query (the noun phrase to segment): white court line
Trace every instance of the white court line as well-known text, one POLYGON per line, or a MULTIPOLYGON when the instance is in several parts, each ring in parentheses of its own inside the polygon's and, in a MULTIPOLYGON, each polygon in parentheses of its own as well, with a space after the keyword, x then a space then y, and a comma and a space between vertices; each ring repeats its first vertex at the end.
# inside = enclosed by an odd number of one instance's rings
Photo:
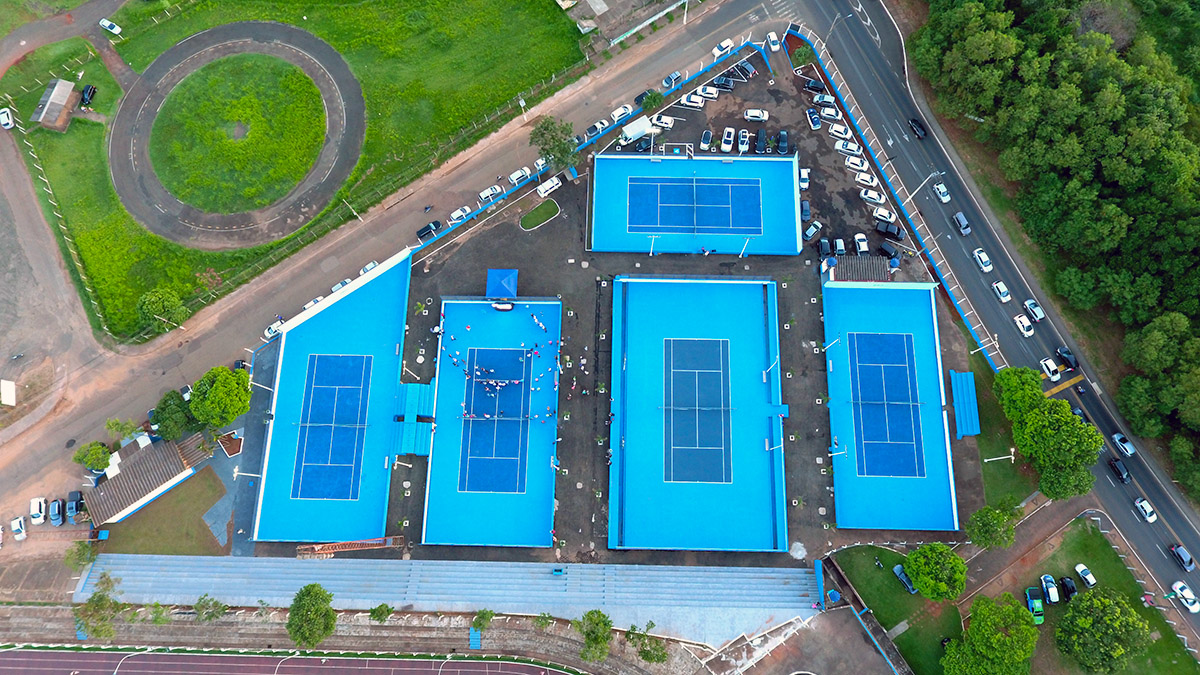
MULTIPOLYGON (((516 418, 499 417, 500 396, 496 396, 491 418, 460 418, 460 458, 465 449, 465 467, 460 466, 460 470, 466 473, 460 477, 459 486, 466 486, 470 481, 472 459, 494 461, 512 461, 517 463, 514 470, 513 491, 483 491, 458 488, 457 493, 488 494, 526 494, 526 488, 518 489, 522 482, 520 467, 521 456, 520 431, 518 431, 518 457, 497 457, 496 451, 499 444, 498 437, 501 421, 529 425, 526 397, 532 402, 532 392, 533 350, 522 348, 502 348, 470 347, 468 351, 467 366, 469 371, 479 367, 479 353, 512 351, 521 353, 522 370, 519 414, 516 418), (477 456, 472 454, 474 430, 479 425, 474 422, 491 422, 491 454, 487 456, 477 456)), ((475 382, 469 376, 463 385, 470 392, 471 410, 475 410, 474 403, 475 382)), ((530 434, 526 428, 525 439, 526 468, 528 461, 528 445, 530 434)), ((464 401, 468 397, 464 391, 464 401)))
MULTIPOLYGON (((732 416, 726 414, 729 408, 723 408, 721 416, 721 446, 700 446, 699 418, 700 400, 699 373, 712 373, 720 375, 721 395, 721 405, 725 407, 726 401, 731 393, 729 378, 725 369, 709 369, 675 368, 674 345, 675 341, 701 341, 718 343, 718 357, 723 366, 728 365, 725 358, 730 351, 730 340, 726 338, 664 338, 664 359, 670 367, 669 374, 671 397, 670 402, 664 401, 666 415, 664 421, 671 436, 670 449, 670 473, 672 480, 663 482, 698 484, 724 485, 732 482, 732 446, 725 446, 726 432, 726 417, 729 417, 728 437, 732 440, 732 416), (723 480, 715 481, 687 481, 675 479, 674 461, 676 450, 721 451, 720 474, 723 480), (686 407, 677 405, 674 381, 676 373, 693 375, 695 440, 696 446, 684 446, 676 445, 675 414, 686 407), (725 457, 730 454, 730 471, 728 475, 725 470, 725 457), (668 340, 670 345, 670 355, 665 353, 668 340)), ((664 394, 669 386, 664 382, 664 394)), ((664 464, 668 461, 664 457, 664 464)))

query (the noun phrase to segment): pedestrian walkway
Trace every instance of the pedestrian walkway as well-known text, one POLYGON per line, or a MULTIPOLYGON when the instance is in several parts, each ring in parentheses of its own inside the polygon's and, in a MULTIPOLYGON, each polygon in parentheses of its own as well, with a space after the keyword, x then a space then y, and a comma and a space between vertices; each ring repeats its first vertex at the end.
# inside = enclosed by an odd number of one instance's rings
POLYGON ((465 561, 415 561, 348 559, 308 560, 273 558, 206 557, 102 554, 75 589, 74 602, 87 601, 102 571, 119 580, 120 600, 135 604, 153 603, 189 605, 206 593, 234 607, 258 607, 260 599, 275 607, 288 607, 296 590, 309 583, 318 583, 334 594, 333 606, 339 609, 368 609, 383 602, 413 612, 472 612, 486 608, 498 613, 536 615, 544 612, 560 618, 577 618, 593 608, 603 610, 617 626, 656 624, 655 631, 717 647, 743 634, 751 635, 788 620, 812 616, 818 585, 812 569, 630 565, 575 565, 465 561))

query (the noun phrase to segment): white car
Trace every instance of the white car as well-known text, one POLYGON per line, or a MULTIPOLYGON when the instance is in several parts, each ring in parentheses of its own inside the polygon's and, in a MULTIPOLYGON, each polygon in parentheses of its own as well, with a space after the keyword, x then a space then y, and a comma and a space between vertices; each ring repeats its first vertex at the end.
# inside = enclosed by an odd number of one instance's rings
POLYGON ((1046 377, 1052 382, 1057 382, 1061 377, 1057 364, 1051 358, 1044 358, 1039 363, 1042 370, 1046 377))
POLYGON ((880 193, 874 190, 864 188, 860 190, 860 196, 863 200, 873 204, 880 205, 885 204, 884 196, 880 193))
POLYGON ((781 46, 780 42, 776 33, 772 31, 767 33, 767 43, 769 47, 771 52, 777 52, 780 50, 781 46))
POLYGON ((1030 298, 1023 303, 1026 311, 1034 322, 1040 322, 1046 318, 1045 313, 1035 299, 1030 298))
POLYGON ((503 189, 498 185, 493 185, 480 192, 478 196, 481 202, 487 202, 492 200, 503 193, 503 189))
POLYGON ((471 212, 471 208, 468 206, 463 206, 451 213, 449 219, 449 223, 453 225, 464 221, 471 212))
POLYGON ((12 113, 9 108, 5 107, 6 108, 0 108, 0 128, 7 129, 11 129, 14 127, 14 123, 12 113))
POLYGON ((860 157, 848 156, 845 159, 845 166, 846 168, 855 172, 865 172, 869 169, 867 162, 860 157))
POLYGON ((1123 433, 1118 432, 1113 434, 1111 437, 1114 443, 1123 454, 1128 457, 1131 457, 1136 454, 1136 448, 1123 433))
POLYGON ((803 191, 809 189, 810 179, 810 169, 806 168, 801 168, 799 171, 799 189, 803 191))
POLYGON ((46 500, 42 497, 37 497, 30 500, 30 520, 31 524, 36 525, 42 524, 45 520, 46 508, 46 500))
POLYGON ((840 112, 836 107, 826 106, 819 106, 819 113, 822 118, 839 121, 842 120, 842 116, 840 112))
POLYGON ((532 172, 527 167, 523 167, 513 172, 508 178, 508 181, 515 186, 528 179, 532 176, 532 172))
POLYGON ((266 328, 263 334, 264 338, 268 340, 280 334, 280 331, 284 323, 284 320, 277 320, 266 328))
POLYGON ((818 94, 813 97, 813 102, 819 106, 825 106, 836 107, 836 100, 833 96, 825 94, 818 94))
POLYGON ((748 130, 744 129, 739 131, 738 138, 738 153, 745 153, 749 151, 750 145, 750 135, 748 130))
POLYGON ((349 278, 346 278, 331 287, 331 293, 335 293, 341 289, 349 285, 353 281, 349 278))
POLYGON ((991 272, 993 270, 993 266, 988 255, 986 253, 982 248, 977 248, 971 253, 975 260, 981 271, 985 273, 991 272))
POLYGON ((1183 581, 1176 581, 1171 586, 1172 590, 1175 594, 1175 598, 1180 601, 1189 612, 1195 614, 1200 612, 1200 603, 1190 588, 1183 581))
POLYGON ((1149 501, 1144 498, 1138 498, 1133 501, 1135 507, 1142 517, 1147 523, 1152 523, 1157 521, 1157 515, 1149 501))
POLYGON ((749 122, 765 122, 769 120, 769 115, 768 111, 761 109, 747 109, 743 115, 744 119, 749 122))
POLYGON ((13 519, 10 524, 10 528, 16 541, 21 541, 25 540, 27 536, 25 526, 24 516, 20 516, 13 519))
POLYGON ((543 171, 548 167, 548 163, 546 159, 542 158, 538 158, 534 163, 534 172, 539 173, 543 171))
POLYGON ((1032 325, 1028 318, 1023 314, 1018 314, 1013 317, 1014 323, 1023 337, 1028 338, 1033 336, 1034 332, 1032 325))
POLYGON ((101 18, 98 23, 100 27, 114 35, 121 35, 121 27, 106 18, 101 18))
POLYGON ((676 118, 662 114, 656 114, 650 120, 653 125, 665 129, 672 129, 676 118))
POLYGON ((731 39, 725 39, 712 49, 711 52, 714 58, 720 58, 728 54, 732 51, 734 44, 731 39))
POLYGON ((1006 303, 1010 302, 1012 298, 1006 285, 1003 281, 994 281, 991 286, 994 293, 1001 303, 1006 303))
POLYGON ((614 123, 617 122, 622 118, 631 114, 633 110, 632 106, 628 104, 624 104, 610 113, 610 117, 614 123))
POLYGON ((855 143, 848 141, 837 141, 835 144, 835 150, 842 154, 856 157, 860 157, 862 153, 862 147, 855 143))
POLYGON ((848 140, 852 138, 852 133, 846 125, 838 124, 829 125, 828 133, 833 137, 842 140, 848 140))
POLYGON ((712 100, 716 100, 719 94, 719 90, 711 86, 701 86, 695 90, 695 93, 706 99, 712 100))
POLYGON ((854 234, 855 251, 857 255, 869 255, 869 246, 867 236, 861 232, 854 234))
POLYGON ((316 306, 320 302, 324 299, 325 296, 320 295, 307 302, 303 307, 304 310, 306 310, 316 306))
POLYGON ((721 152, 731 152, 733 148, 736 134, 734 128, 730 127, 726 127, 723 132, 720 147, 721 152))
POLYGON ((1087 567, 1084 564, 1080 563, 1075 565, 1075 570, 1082 580, 1087 588, 1094 588, 1097 584, 1097 580, 1087 567))
POLYGON ((869 187, 875 187, 879 185, 878 181, 872 174, 865 172, 860 172, 855 174, 855 181, 860 184, 869 187))
POLYGON ((686 95, 679 100, 679 105, 694 109, 703 109, 706 100, 696 94, 692 93, 686 95))
POLYGON ((706 129, 702 133, 699 146, 701 151, 707 151, 711 149, 712 143, 712 130, 706 129))
POLYGON ((359 270, 359 276, 363 276, 378 266, 378 261, 371 261, 366 265, 359 270))
POLYGON ((949 193, 944 183, 938 182, 933 185, 932 189, 941 203, 948 203, 952 200, 949 193))
POLYGON ((885 208, 880 207, 876 207, 872 212, 873 217, 877 220, 889 224, 891 224, 895 222, 897 218, 896 214, 885 208))

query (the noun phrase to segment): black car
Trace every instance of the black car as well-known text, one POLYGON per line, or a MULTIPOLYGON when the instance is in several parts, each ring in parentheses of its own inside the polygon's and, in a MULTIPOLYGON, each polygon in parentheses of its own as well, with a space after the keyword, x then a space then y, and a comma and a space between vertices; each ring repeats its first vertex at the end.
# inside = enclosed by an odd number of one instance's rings
POLYGON ((1063 602, 1069 602, 1077 593, 1077 588, 1073 579, 1067 576, 1065 576, 1059 579, 1060 594, 1061 594, 1063 602))
POLYGON ((1055 352, 1059 359, 1066 365, 1068 370, 1075 370, 1078 366, 1078 362, 1069 348, 1065 346, 1060 346, 1055 352))
POLYGON ((819 241, 819 253, 822 258, 827 257, 831 254, 831 247, 830 242, 828 238, 822 237, 819 241))
POLYGON ((897 248, 888 242, 882 242, 879 247, 879 251, 881 255, 890 259, 894 259, 899 256, 899 252, 897 248))
POLYGON ((249 365, 246 361, 241 359, 234 360, 233 369, 236 370, 249 370, 249 365))
POLYGON ((908 119, 908 124, 918 139, 923 139, 927 136, 927 132, 922 123, 918 119, 908 119))
POLYGON ((728 92, 733 90, 735 85, 735 81, 729 77, 719 76, 713 80, 712 85, 716 88, 728 92))
POLYGON ((811 216, 810 208, 810 204, 808 200, 801 200, 801 216, 802 222, 808 221, 811 216))
POLYGON ((779 154, 784 155, 790 154, 790 148, 788 140, 788 133, 786 129, 782 129, 778 134, 776 139, 777 143, 776 149, 779 154))
POLYGON ((441 229, 442 225, 440 221, 435 220, 418 230, 417 235, 418 239, 422 239, 433 236, 441 229))
POLYGON ((573 140, 576 146, 580 146, 584 144, 585 140, 582 135, 576 135, 573 140))
POLYGON ((1110 458, 1108 461, 1108 465, 1113 473, 1122 484, 1127 484, 1131 482, 1131 477, 1122 460, 1117 458, 1110 458))
POLYGON ((84 86, 81 94, 80 105, 85 106, 89 105, 97 92, 97 88, 94 86, 89 84, 84 86))
POLYGON ((806 79, 803 86, 807 90, 814 93, 822 93, 826 90, 824 84, 818 80, 806 79))
POLYGON ((636 152, 648 152, 651 148, 653 143, 650 136, 643 136, 634 144, 633 149, 636 152))
POLYGON ((634 100, 635 105, 641 106, 646 97, 650 94, 656 91, 652 89, 647 89, 635 97, 634 100))
POLYGON ((1091 422, 1086 414, 1082 409, 1078 407, 1072 408, 1072 413, 1078 416, 1082 421, 1086 423, 1091 422))
POLYGON ((903 241, 906 236, 905 231, 898 225, 894 223, 885 223, 876 221, 876 232, 897 241, 903 241))
POLYGON ((757 75, 757 71, 748 61, 744 60, 738 63, 736 67, 743 75, 747 79, 757 75))
POLYGON ((766 144, 766 132, 761 128, 759 128, 756 133, 756 141, 755 152, 758 154, 763 154, 767 151, 766 144))

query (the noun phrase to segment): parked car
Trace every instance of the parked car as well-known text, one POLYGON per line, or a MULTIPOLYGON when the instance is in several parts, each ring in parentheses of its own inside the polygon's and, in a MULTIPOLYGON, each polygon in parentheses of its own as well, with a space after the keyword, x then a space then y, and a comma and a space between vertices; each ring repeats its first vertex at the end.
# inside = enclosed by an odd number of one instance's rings
MULTIPOLYGON (((232 370, 250 370, 250 364, 246 361, 242 359, 236 359, 233 363, 232 370)), ((68 502, 70 502, 72 498, 68 497, 68 502)))
POLYGON ((449 224, 454 225, 460 223, 467 219, 471 212, 471 208, 468 206, 463 206, 451 213, 449 220, 449 224))
POLYGON ((192 391, 191 385, 185 385, 179 390, 182 397, 185 402, 189 402, 192 391))
POLYGON ((882 205, 886 203, 884 196, 880 192, 862 187, 860 190, 860 198, 869 203, 877 205, 882 205))
POLYGON ((932 186, 933 191, 940 202, 944 204, 951 202, 951 197, 945 184, 941 182, 937 182, 932 186))
POLYGON ((331 294, 334 293, 347 286, 351 283, 351 278, 347 278, 340 281, 331 287, 331 294))
POLYGON ((987 273, 993 271, 993 266, 989 256, 987 254, 982 248, 977 248, 971 253, 981 271, 982 272, 987 273))
POLYGON ((1004 281, 996 281, 991 284, 993 292, 1001 303, 1007 303, 1011 301, 1011 296, 1004 281))
POLYGON ((62 498, 53 500, 49 504, 48 518, 53 526, 58 527, 62 525, 64 521, 64 517, 65 503, 62 498))
POLYGON ((749 131, 745 129, 739 130, 738 139, 738 149, 739 153, 745 153, 749 151, 749 131))
POLYGON ((368 263, 364 267, 359 270, 359 276, 363 276, 378 266, 379 262, 373 260, 368 263))
POLYGON ((82 511, 84 505, 81 492, 76 491, 69 492, 66 504, 66 515, 67 519, 70 524, 77 524, 77 518, 82 511))
POLYGON ((810 168, 799 168, 799 189, 802 191, 808 189, 810 184, 810 168))
POLYGON ((769 115, 768 111, 761 109, 747 109, 743 115, 744 119, 749 122, 765 122, 769 120, 769 115))
POLYGON ((101 18, 98 23, 100 27, 114 35, 120 35, 122 30, 121 27, 106 18, 101 18))
POLYGON ((862 147, 855 143, 848 141, 837 141, 835 144, 835 150, 840 153, 845 155, 849 155, 857 157, 861 156, 862 152, 862 147))
POLYGON ((711 86, 701 86, 695 90, 695 93, 701 97, 710 100, 717 100, 720 91, 716 88, 711 86))
POLYGON ((786 129, 781 129, 776 136, 776 151, 778 154, 785 155, 790 154, 790 150, 788 132, 786 129))
POLYGON ((1189 586, 1182 581, 1175 581, 1171 587, 1177 600, 1192 614, 1200 613, 1200 603, 1189 586))
POLYGON ((426 238, 435 236, 442 226, 440 221, 435 220, 428 223, 420 229, 418 230, 417 235, 418 239, 422 240, 426 238))
POLYGON ((767 33, 767 44, 771 52, 777 52, 780 50, 781 46, 780 42, 776 33, 772 31, 767 33))
POLYGON ((844 164, 847 169, 856 172, 860 172, 867 171, 869 167, 866 161, 860 157, 854 156, 846 156, 844 164))
POLYGON ((808 228, 807 227, 803 233, 803 241, 811 241, 821 229, 822 225, 819 221, 812 221, 808 228))
POLYGON ((1152 523, 1157 521, 1157 515, 1150 502, 1144 498, 1139 498, 1134 499, 1134 505, 1136 510, 1147 523, 1152 523))
POLYGON ((480 201, 485 203, 491 201, 504 193, 503 189, 498 185, 493 185, 480 192, 478 196, 480 201))
POLYGON ((1075 565, 1075 571, 1081 579, 1087 588, 1094 588, 1097 584, 1097 580, 1088 568, 1084 564, 1080 563, 1075 565))
POLYGON ((713 134, 711 130, 705 129, 701 137, 699 146, 702 151, 711 150, 713 134))
POLYGON ((721 152, 731 152, 734 144, 736 132, 732 127, 726 127, 723 132, 720 148, 721 152))
POLYGON ((1022 336, 1026 338, 1032 337, 1034 333, 1032 325, 1028 318, 1023 314, 1016 314, 1013 318, 1015 324, 1022 336))
POLYGON ((855 251, 857 255, 869 255, 869 246, 867 236, 860 232, 854 234, 853 238, 855 243, 855 251))
POLYGON ((803 86, 808 91, 819 94, 825 91, 825 86, 821 81, 812 79, 806 79, 803 86))
POLYGON ((894 574, 902 584, 907 592, 910 594, 916 594, 916 590, 910 578, 906 573, 902 564, 897 564, 892 569, 894 574))
POLYGON ((814 108, 808 108, 806 113, 811 130, 817 130, 821 128, 822 122, 814 108))
POLYGON ((690 93, 681 98, 678 105, 693 109, 703 109, 706 99, 703 98, 694 93, 690 93))
POLYGON ((303 306, 303 310, 307 310, 314 307, 321 301, 325 298, 321 295, 314 298, 309 301, 303 306))
POLYGON ((712 81, 711 85, 719 90, 729 92, 733 91, 736 85, 736 81, 730 77, 724 76, 718 76, 712 81))
POLYGON ((89 84, 83 87, 81 91, 81 97, 79 102, 80 106, 87 106, 91 104, 97 92, 97 88, 93 85, 89 84))
POLYGON ((883 207, 877 207, 872 211, 872 215, 876 220, 888 223, 895 223, 897 218, 895 213, 883 207))
POLYGON ((734 44, 732 40, 727 38, 728 39, 723 40, 711 50, 711 52, 714 58, 720 58, 728 54, 732 51, 734 44))
POLYGON ((841 124, 830 124, 828 131, 829 135, 840 140, 850 140, 853 136, 849 128, 841 124))
POLYGON ((1110 469, 1121 484, 1129 484, 1131 481, 1131 476, 1124 464, 1123 461, 1117 458, 1109 458, 1108 463, 1110 469))
POLYGON ((509 175, 508 180, 513 186, 515 186, 532 177, 532 173, 528 167, 522 167, 509 175))
POLYGON ((657 91, 653 89, 646 89, 641 93, 634 97, 634 104, 637 106, 641 106, 647 96, 657 91))
MULTIPOLYGON (((678 70, 663 78, 662 84, 665 89, 670 89, 682 80, 682 74, 678 70)), ((644 100, 644 95, 650 91, 648 90, 642 94, 644 100)), ((639 105, 642 102, 638 101, 639 105)))
POLYGON ((755 150, 756 154, 765 154, 768 150, 766 142, 766 137, 767 135, 765 129, 760 128, 756 131, 755 138, 755 150))
POLYGON ((908 124, 918 139, 924 139, 927 135, 926 129, 920 121, 914 118, 908 120, 908 124))
POLYGON ((1073 579, 1068 576, 1064 576, 1059 579, 1059 586, 1063 601, 1068 603, 1077 593, 1077 588, 1073 579))
POLYGON ((1185 547, 1181 544, 1177 544, 1169 547, 1170 552, 1174 558, 1183 568, 1186 572, 1190 572, 1194 570, 1196 566, 1195 561, 1185 547))
POLYGON ((1050 604, 1057 604, 1059 601, 1058 589, 1053 576, 1049 574, 1043 574, 1041 578, 1042 589, 1045 595, 1046 601, 1050 604))
POLYGON ((801 210, 801 221, 805 222, 810 219, 811 215, 810 203, 809 200, 801 200, 800 204, 801 210))
POLYGON ((743 73, 744 77, 748 79, 757 75, 757 71, 747 60, 743 60, 736 64, 736 68, 743 73))
POLYGON ((855 174, 855 181, 861 185, 868 187, 876 187, 879 185, 879 181, 872 174, 865 172, 860 172, 855 174))
POLYGON ((0 109, 0 128, 6 129, 12 129, 14 125, 13 117, 10 108, 6 107, 0 109))
POLYGON ((672 129, 675 122, 675 118, 664 114, 657 114, 652 116, 650 121, 655 126, 665 129, 672 129))
POLYGON ((264 331, 264 338, 268 340, 280 334, 280 331, 284 323, 284 320, 277 320, 267 327, 264 331))
POLYGON ((38 497, 30 499, 30 521, 32 525, 38 525, 44 523, 46 511, 46 500, 42 497, 38 497))
POLYGON ((602 119, 597 121, 587 128, 584 133, 585 139, 590 139, 599 135, 606 129, 608 128, 609 124, 607 120, 602 119))
POLYGON ((827 257, 831 254, 832 250, 830 242, 828 238, 823 237, 819 241, 819 253, 821 258, 827 257))
POLYGON ((884 241, 880 243, 879 250, 880 255, 890 259, 898 258, 900 254, 899 250, 889 242, 884 241))
POLYGON ((630 115, 633 111, 633 106, 628 104, 624 104, 611 112, 610 115, 611 120, 615 123, 624 117, 630 115))
POLYGON ((1046 318, 1046 315, 1036 300, 1031 298, 1026 300, 1023 304, 1027 313, 1032 321, 1036 322, 1040 322, 1046 318))
POLYGON ((1037 625, 1044 623, 1044 608, 1040 590, 1033 587, 1027 587, 1025 590, 1025 596, 1027 608, 1033 616, 1034 624, 1037 625))
POLYGON ((21 541, 25 540, 27 536, 25 526, 24 516, 19 516, 13 519, 10 524, 10 529, 12 532, 16 541, 21 541))
POLYGON ((1136 454, 1136 449, 1132 442, 1122 433, 1118 432, 1111 435, 1113 442, 1123 455, 1130 457, 1136 454))
POLYGON ((1045 358, 1040 361, 1040 366, 1047 379, 1051 382, 1056 382, 1060 380, 1061 375, 1056 364, 1050 358, 1045 358))
POLYGON ((822 118, 837 121, 842 121, 842 116, 840 112, 836 107, 830 106, 821 106, 819 110, 819 114, 822 118))
MULTIPOLYGON (((652 136, 648 135, 640 138, 634 143, 633 148, 634 152, 646 152, 651 150, 653 143, 652 136)), ((543 187, 538 187, 539 193, 543 190, 543 187)), ((559 180, 556 176, 553 180, 559 180)))
POLYGON ((882 235, 902 242, 906 236, 905 232, 897 223, 885 223, 877 221, 875 227, 876 232, 882 235))
POLYGON ((837 238, 834 243, 834 252, 836 256, 842 256, 846 254, 846 247, 843 238, 837 238))
POLYGON ((833 96, 824 94, 817 94, 813 99, 814 104, 818 106, 836 107, 836 100, 833 96))

